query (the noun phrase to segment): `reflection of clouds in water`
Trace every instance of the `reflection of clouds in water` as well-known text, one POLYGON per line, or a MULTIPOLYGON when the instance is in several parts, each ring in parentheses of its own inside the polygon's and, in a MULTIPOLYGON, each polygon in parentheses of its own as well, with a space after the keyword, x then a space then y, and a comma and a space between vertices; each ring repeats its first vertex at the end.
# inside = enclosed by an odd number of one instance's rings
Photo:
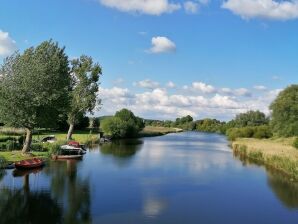
POLYGON ((148 197, 144 199, 143 210, 143 214, 148 217, 155 217, 159 215, 165 210, 166 206, 166 201, 159 198, 149 197, 148 197))
POLYGON ((153 168, 151 169, 159 168, 163 168, 163 170, 173 169, 177 170, 177 173, 188 172, 195 175, 204 171, 208 169, 224 169, 233 162, 231 155, 231 149, 227 146, 226 141, 218 142, 212 142, 207 143, 206 140, 202 142, 196 141, 191 142, 183 141, 176 141, 171 142, 153 141, 149 141, 144 145, 145 149, 140 152, 138 163, 139 167, 144 169, 153 168))

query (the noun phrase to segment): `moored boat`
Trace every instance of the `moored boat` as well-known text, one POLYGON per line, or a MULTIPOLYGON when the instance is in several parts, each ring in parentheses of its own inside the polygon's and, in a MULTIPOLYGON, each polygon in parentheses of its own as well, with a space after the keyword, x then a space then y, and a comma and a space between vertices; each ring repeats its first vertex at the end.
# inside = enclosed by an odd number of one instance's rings
POLYGON ((44 160, 37 158, 32 158, 34 159, 30 159, 19 161, 20 162, 15 162, 15 168, 20 169, 31 169, 41 167, 45 165, 44 160))
POLYGON ((70 141, 69 143, 68 141, 68 146, 71 146, 76 148, 80 148, 84 150, 86 150, 85 147, 85 145, 83 144, 78 143, 80 142, 74 141, 70 141))
POLYGON ((55 160, 77 160, 82 159, 83 155, 52 155, 52 159, 55 160))

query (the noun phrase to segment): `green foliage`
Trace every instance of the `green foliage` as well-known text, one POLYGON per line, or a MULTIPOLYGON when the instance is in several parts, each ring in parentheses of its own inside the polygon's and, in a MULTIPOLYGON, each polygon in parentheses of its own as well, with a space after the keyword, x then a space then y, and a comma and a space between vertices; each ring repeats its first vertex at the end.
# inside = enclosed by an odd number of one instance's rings
POLYGON ((14 136, 25 135, 26 131, 25 133, 25 129, 21 128, 15 128, 5 127, 1 127, 0 130, 0 134, 3 135, 10 135, 8 136, 12 135, 14 136))
POLYGON ((70 83, 68 64, 68 58, 64 52, 64 48, 60 48, 57 43, 50 41, 45 41, 35 48, 33 47, 25 50, 23 54, 17 53, 5 59, 0 71, 1 74, 4 74, 0 83, 0 114, 1 120, 7 125, 14 127, 24 127, 30 129, 37 127, 53 127, 59 115, 64 112, 68 105, 69 100, 68 95, 68 91, 70 83))
POLYGON ((79 58, 72 60, 71 63, 72 68, 71 69, 72 80, 71 93, 71 105, 70 109, 68 113, 68 124, 77 124, 81 116, 82 117, 88 112, 93 114, 93 110, 97 104, 100 104, 101 100, 97 98, 98 87, 99 83, 99 77, 102 72, 101 68, 99 64, 93 62, 92 58, 84 55, 79 58))
POLYGON ((110 117, 105 119, 101 122, 101 127, 105 134, 112 136, 114 138, 120 138, 133 137, 137 136, 138 132, 142 130, 144 128, 144 124, 143 119, 140 118, 135 116, 132 112, 126 109, 122 109, 116 113, 114 117, 110 117))
POLYGON ((95 129, 100 127, 100 119, 95 117, 91 117, 89 120, 89 127, 95 129))
POLYGON ((238 138, 268 138, 272 137, 272 133, 270 127, 267 125, 263 125, 261 126, 257 126, 253 127, 249 126, 240 128, 231 128, 227 130, 226 134, 228 137, 228 139, 233 141, 237 139, 238 138))
POLYGON ((222 133, 224 132, 224 128, 223 127, 225 124, 225 122, 221 122, 218 120, 214 119, 210 119, 206 118, 206 119, 196 121, 195 123, 196 127, 194 128, 198 131, 207 132, 213 132, 222 133))
POLYGON ((272 104, 271 103, 270 108, 272 111, 272 117, 271 124, 273 128, 274 133, 275 133, 279 136, 289 137, 292 136, 297 136, 298 134, 298 85, 291 85, 281 92, 279 94, 272 104))
POLYGON ((264 125, 269 123, 269 119, 267 118, 265 114, 259 111, 249 111, 247 112, 238 114, 231 124, 233 127, 237 127, 239 128, 249 126, 257 126, 264 125))
POLYGON ((293 148, 294 146, 297 150, 298 148, 298 137, 296 137, 293 143, 293 148))

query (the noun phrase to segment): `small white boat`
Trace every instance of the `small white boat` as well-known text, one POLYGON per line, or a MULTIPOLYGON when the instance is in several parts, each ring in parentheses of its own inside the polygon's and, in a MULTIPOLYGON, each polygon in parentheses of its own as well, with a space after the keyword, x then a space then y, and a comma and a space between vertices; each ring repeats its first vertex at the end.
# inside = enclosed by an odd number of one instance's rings
POLYGON ((62 151, 69 153, 68 154, 82 155, 86 153, 82 148, 80 148, 68 145, 63 145, 59 147, 63 150, 62 151))
POLYGON ((63 145, 62 144, 61 149, 66 150, 77 150, 78 151, 82 149, 80 148, 69 145, 63 145))

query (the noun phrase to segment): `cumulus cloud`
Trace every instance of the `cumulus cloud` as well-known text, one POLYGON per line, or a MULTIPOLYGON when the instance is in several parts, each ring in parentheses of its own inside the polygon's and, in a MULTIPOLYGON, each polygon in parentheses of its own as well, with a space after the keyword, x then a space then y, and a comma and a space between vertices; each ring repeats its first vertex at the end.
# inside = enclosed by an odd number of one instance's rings
POLYGON ((145 79, 147 80, 143 80, 136 82, 134 82, 133 85, 136 86, 143 88, 152 89, 158 88, 160 84, 157 82, 153 81, 149 79, 145 79))
POLYGON ((267 87, 266 87, 262 85, 256 85, 255 84, 254 89, 262 91, 267 90, 267 87))
POLYGON ((245 19, 256 18, 262 18, 276 20, 283 20, 298 19, 298 0, 283 0, 279 1, 269 0, 227 0, 222 4, 222 8, 227 9, 231 11, 235 14, 240 16, 245 19))
POLYGON ((250 90, 245 88, 238 88, 234 89, 228 88, 219 88, 200 82, 195 82, 189 85, 185 91, 179 86, 174 89, 161 88, 159 83, 147 79, 134 84, 141 87, 145 90, 135 92, 125 88, 116 87, 108 88, 100 88, 99 92, 99 96, 102 100, 102 108, 101 115, 109 115, 114 113, 122 108, 127 108, 131 110, 137 115, 145 118, 158 119, 174 119, 183 116, 190 115, 197 119, 208 117, 227 120, 232 119, 236 114, 251 110, 259 110, 264 112, 269 115, 270 113, 268 107, 282 89, 268 89, 256 92, 253 96, 250 90), (195 87, 198 89, 193 89, 195 87))
POLYGON ((99 0, 100 3, 107 7, 113 8, 124 12, 134 12, 143 14, 154 15, 160 15, 164 13, 171 13, 181 8, 180 4, 173 3, 167 0, 99 0))
POLYGON ((194 14, 198 12, 199 8, 199 4, 195 2, 191 1, 186 1, 184 4, 184 8, 187 13, 194 14))
POLYGON ((174 83, 171 81, 169 81, 166 85, 166 87, 171 88, 175 88, 176 87, 175 83, 174 83))
POLYGON ((192 85, 193 89, 199 91, 203 92, 204 93, 212 93, 216 92, 216 89, 212 86, 202 82, 193 82, 192 85))
POLYGON ((156 54, 163 53, 169 53, 174 52, 176 51, 176 47, 175 43, 166 37, 160 36, 156 36, 158 37, 153 37, 151 41, 152 45, 148 52, 156 54))
POLYGON ((0 30, 0 56, 7 56, 13 53, 17 48, 16 46, 16 42, 10 37, 8 32, 3 32, 5 31, 0 30))

